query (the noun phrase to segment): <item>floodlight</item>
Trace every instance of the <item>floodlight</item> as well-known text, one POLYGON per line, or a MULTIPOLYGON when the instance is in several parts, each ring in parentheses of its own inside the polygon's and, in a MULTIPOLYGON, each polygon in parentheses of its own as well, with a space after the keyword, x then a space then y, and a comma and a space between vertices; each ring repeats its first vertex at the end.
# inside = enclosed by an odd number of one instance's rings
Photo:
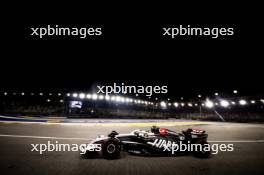
POLYGON ((160 103, 160 104, 162 108, 166 108, 167 106, 167 104, 163 101, 161 102, 160 103))
POLYGON ((190 107, 194 106, 191 104, 193 103, 191 103, 186 104, 190 107))
POLYGON ((61 93, 58 93, 58 96, 61 96, 61 93))
POLYGON ((174 104, 175 107, 178 107, 179 105, 176 101, 174 104))
POLYGON ((181 106, 185 106, 185 104, 183 103, 181 103, 181 106))
POLYGON ((216 92, 215 95, 216 96, 220 95, 216 92))
POLYGON ((84 99, 85 98, 85 94, 84 93, 80 93, 79 96, 79 98, 84 99))
POLYGON ((171 103, 168 103, 168 106, 171 106, 171 103))
POLYGON ((115 101, 120 102, 121 101, 121 97, 120 96, 116 96, 115 101))
POLYGON ((239 103, 241 105, 246 105, 248 103, 244 100, 240 100, 239 103))
POLYGON ((198 97, 201 98, 202 97, 199 93, 198 97))
POLYGON ((68 98, 70 95, 70 93, 67 93, 68 98))
POLYGON ((99 95, 99 100, 103 100, 104 98, 104 96, 103 95, 99 95))
POLYGON ((125 98, 124 97, 120 97, 120 101, 123 102, 125 102, 125 98))
POLYGON ((87 99, 91 99, 92 97, 92 95, 91 94, 87 94, 86 97, 87 99))
POLYGON ((105 98, 106 101, 109 101, 110 100, 110 96, 108 95, 106 95, 105 98))
POLYGON ((73 93, 73 97, 77 98, 76 97, 79 95, 77 93, 73 93))
POLYGON ((98 95, 97 94, 93 94, 92 97, 93 100, 97 100, 98 99, 98 95))
POLYGON ((229 102, 225 100, 221 100, 220 103, 221 106, 224 107, 228 107, 229 106, 229 102))
POLYGON ((230 103, 234 105, 237 103, 233 101, 230 103))
POLYGON ((20 94, 23 96, 26 94, 23 92, 20 94))
POLYGON ((233 93, 236 94, 239 92, 237 90, 233 90, 233 93))
POLYGON ((111 96, 111 101, 115 101, 116 99, 116 97, 115 96, 111 96))
MULTIPOLYGON (((43 93, 39 93, 40 96, 43 96, 43 93)), ((76 95, 77 97, 77 94, 76 95)))
POLYGON ((255 100, 251 100, 251 103, 254 104, 255 104, 255 100))
POLYGON ((211 108, 215 106, 214 105, 212 101, 208 100, 206 100, 205 105, 207 108, 211 108))

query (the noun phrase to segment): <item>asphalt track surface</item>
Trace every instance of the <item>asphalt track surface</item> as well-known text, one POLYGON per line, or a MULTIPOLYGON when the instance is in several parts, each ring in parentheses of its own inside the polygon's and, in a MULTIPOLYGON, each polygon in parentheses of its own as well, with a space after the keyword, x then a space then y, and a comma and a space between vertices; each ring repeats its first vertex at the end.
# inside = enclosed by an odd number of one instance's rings
POLYGON ((87 124, 33 123, 20 123, 0 122, 0 164, 1 174, 31 174, 40 175, 45 174, 68 175, 88 174, 99 175, 104 174, 114 175, 118 174, 127 175, 141 175, 141 174, 161 175, 202 174, 260 174, 264 174, 264 124, 248 124, 228 123, 181 121, 172 123, 168 122, 167 123, 157 122, 156 125, 163 125, 170 129, 177 131, 191 127, 202 129, 208 131, 210 143, 216 143, 219 141, 222 143, 234 143, 234 152, 221 152, 206 159, 200 159, 190 155, 171 157, 146 157, 130 155, 126 153, 122 153, 120 159, 114 160, 106 160, 102 158, 89 159, 85 159, 81 157, 79 152, 44 152, 42 155, 35 151, 31 152, 32 147, 31 144, 47 143, 47 141, 72 144, 79 144, 86 143, 99 134, 105 135, 114 130, 120 133, 126 133, 138 128, 147 130, 153 121, 147 122, 143 125, 135 121, 126 122, 123 124, 117 125, 125 122, 117 120, 111 120, 110 124, 99 124, 100 120, 96 122, 92 122, 87 124))

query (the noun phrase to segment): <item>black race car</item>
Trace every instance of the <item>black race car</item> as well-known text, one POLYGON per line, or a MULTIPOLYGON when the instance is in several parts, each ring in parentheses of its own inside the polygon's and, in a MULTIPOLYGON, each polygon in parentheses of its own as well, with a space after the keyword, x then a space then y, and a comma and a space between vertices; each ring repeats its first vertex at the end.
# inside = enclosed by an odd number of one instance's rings
POLYGON ((91 141, 86 148, 84 152, 84 157, 91 158, 97 156, 100 152, 102 156, 107 159, 115 159, 119 157, 121 151, 125 151, 129 153, 134 154, 148 156, 169 156, 176 155, 184 153, 192 152, 196 156, 206 158, 210 156, 210 150, 204 148, 209 145, 207 141, 208 134, 205 133, 205 131, 196 129, 190 129, 185 130, 180 133, 175 132, 168 129, 153 126, 150 131, 145 131, 137 129, 128 134, 120 134, 115 131, 113 131, 106 137, 102 135, 91 141), (178 149, 182 146, 187 149, 178 149), (194 144, 195 150, 193 147, 194 144))

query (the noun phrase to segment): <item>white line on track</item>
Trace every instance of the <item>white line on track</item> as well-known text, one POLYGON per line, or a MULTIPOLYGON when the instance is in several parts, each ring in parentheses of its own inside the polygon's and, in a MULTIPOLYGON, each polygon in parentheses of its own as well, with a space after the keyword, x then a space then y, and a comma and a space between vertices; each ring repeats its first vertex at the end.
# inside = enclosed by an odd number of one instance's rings
POLYGON ((56 139, 60 140, 58 139, 63 140, 87 140, 85 141, 90 140, 92 139, 84 138, 77 138, 61 137, 53 137, 37 136, 33 136, 17 135, 5 135, 1 134, 0 137, 7 137, 22 138, 28 138, 43 139, 56 139))
POLYGON ((264 140, 225 140, 221 141, 207 141, 210 143, 221 143, 219 142, 226 143, 264 143, 264 140))
MULTIPOLYGON (((54 137, 38 136, 33 136, 17 135, 9 135, 1 134, 0 137, 6 137, 23 138, 27 138, 44 139, 50 139, 71 140, 83 140, 88 141, 93 139, 90 138, 78 138, 62 137, 54 137)), ((264 140, 224 140, 220 141, 222 140, 216 140, 218 141, 211 140, 210 142, 210 140, 207 142, 212 143, 222 143, 220 142, 225 143, 264 143, 264 140)))

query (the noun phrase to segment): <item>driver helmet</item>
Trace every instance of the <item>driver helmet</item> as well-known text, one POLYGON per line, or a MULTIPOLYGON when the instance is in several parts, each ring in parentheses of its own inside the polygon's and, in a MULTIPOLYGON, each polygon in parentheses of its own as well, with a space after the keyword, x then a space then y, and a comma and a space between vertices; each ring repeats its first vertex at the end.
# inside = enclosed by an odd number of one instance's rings
POLYGON ((158 133, 159 132, 159 128, 155 126, 152 126, 151 128, 151 132, 154 133, 158 133))

